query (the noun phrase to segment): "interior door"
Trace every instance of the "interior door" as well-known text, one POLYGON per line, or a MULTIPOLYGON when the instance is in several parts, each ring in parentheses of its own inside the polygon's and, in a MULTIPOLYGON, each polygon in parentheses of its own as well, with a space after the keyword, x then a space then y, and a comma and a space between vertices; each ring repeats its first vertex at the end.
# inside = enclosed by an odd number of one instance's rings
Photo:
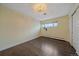
POLYGON ((78 54, 79 56, 79 7, 76 12, 73 16, 73 45, 76 50, 76 51, 78 54))

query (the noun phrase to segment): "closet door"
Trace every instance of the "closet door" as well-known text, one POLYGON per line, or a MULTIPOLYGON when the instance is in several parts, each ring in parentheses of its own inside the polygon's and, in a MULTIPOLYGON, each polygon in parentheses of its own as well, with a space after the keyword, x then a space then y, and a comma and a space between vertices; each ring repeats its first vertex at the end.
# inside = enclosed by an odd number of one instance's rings
POLYGON ((73 45, 76 50, 76 51, 78 54, 79 56, 79 7, 76 12, 73 16, 73 45))

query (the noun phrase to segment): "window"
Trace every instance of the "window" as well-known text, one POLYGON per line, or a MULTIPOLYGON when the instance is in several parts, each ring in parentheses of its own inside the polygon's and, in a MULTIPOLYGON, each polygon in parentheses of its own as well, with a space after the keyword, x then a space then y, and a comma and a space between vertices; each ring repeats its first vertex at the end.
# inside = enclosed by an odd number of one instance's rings
POLYGON ((53 28, 58 26, 58 23, 56 22, 54 23, 42 24, 42 27, 45 28, 53 28))

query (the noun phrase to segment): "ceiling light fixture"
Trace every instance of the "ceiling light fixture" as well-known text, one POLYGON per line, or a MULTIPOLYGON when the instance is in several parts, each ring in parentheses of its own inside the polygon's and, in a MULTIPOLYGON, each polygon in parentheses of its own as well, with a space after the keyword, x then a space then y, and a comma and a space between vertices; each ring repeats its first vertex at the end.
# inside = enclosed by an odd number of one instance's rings
POLYGON ((34 4, 33 6, 33 10, 36 12, 46 12, 47 10, 47 5, 43 3, 37 3, 39 4, 34 4))

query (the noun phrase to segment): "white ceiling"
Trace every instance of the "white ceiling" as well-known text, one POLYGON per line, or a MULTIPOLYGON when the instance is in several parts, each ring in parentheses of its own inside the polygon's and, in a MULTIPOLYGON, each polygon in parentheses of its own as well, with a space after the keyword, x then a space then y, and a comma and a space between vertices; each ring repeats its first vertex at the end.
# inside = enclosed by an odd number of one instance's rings
POLYGON ((42 13, 38 13, 32 10, 34 9, 32 9, 33 3, 32 4, 30 3, 10 3, 8 4, 1 4, 7 7, 22 13, 25 15, 31 16, 36 19, 39 20, 43 20, 47 19, 60 17, 68 14, 71 10, 74 5, 75 4, 69 3, 47 3, 48 9, 46 13, 46 15, 45 15, 42 13))

